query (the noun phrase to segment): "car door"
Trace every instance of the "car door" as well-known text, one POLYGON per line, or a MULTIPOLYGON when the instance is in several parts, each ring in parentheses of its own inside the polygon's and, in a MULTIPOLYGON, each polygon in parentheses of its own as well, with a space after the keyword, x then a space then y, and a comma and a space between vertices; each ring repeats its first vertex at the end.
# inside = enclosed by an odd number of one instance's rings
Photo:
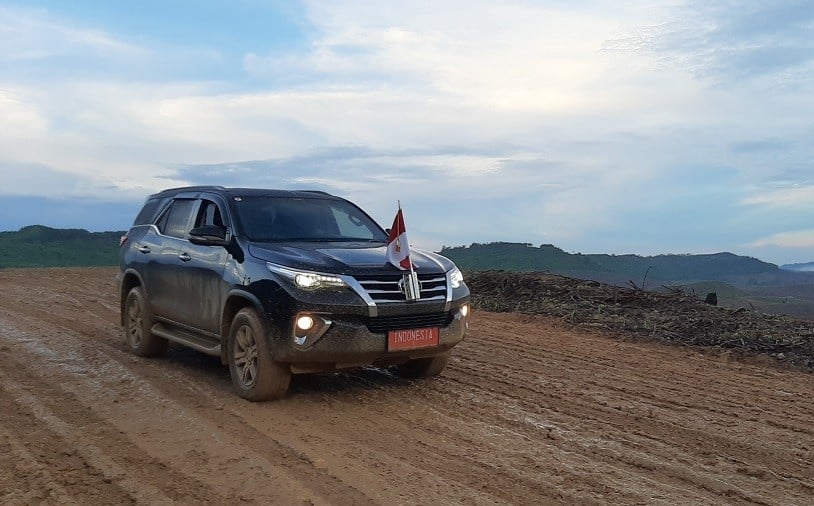
POLYGON ((188 242, 186 238, 197 202, 195 198, 175 198, 157 220, 155 233, 146 234, 138 246, 147 259, 144 264, 143 273, 145 287, 154 316, 176 322, 184 315, 184 306, 188 304, 186 300, 189 296, 189 290, 182 284, 186 260, 182 254, 182 249, 188 242))
MULTIPOLYGON (((223 278, 223 272, 229 254, 224 246, 198 245, 185 240, 179 251, 179 258, 184 264, 179 274, 178 286, 185 292, 176 301, 178 308, 178 322, 212 334, 219 334, 220 318, 223 299, 227 290, 223 278)), ((224 206, 220 204, 214 196, 208 197, 204 196, 197 201, 192 228, 208 225, 214 225, 227 230, 229 221, 224 206)))

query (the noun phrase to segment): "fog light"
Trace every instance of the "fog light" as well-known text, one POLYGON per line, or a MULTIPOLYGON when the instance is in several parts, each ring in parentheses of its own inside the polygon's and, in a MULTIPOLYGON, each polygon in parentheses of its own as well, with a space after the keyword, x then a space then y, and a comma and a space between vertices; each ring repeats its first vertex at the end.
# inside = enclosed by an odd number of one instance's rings
POLYGON ((462 306, 460 310, 461 314, 465 317, 468 315, 469 309, 469 304, 462 306))
POLYGON ((304 331, 310 330, 314 325, 314 319, 310 316, 302 316, 297 319, 296 324, 297 328, 304 331))

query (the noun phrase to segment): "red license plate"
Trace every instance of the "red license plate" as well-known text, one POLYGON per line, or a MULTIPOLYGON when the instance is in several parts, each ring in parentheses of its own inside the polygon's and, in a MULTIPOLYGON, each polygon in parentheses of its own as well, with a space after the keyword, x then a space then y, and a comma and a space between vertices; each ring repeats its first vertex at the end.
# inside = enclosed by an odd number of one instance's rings
POLYGON ((388 350, 391 351, 405 350, 419 348, 438 346, 440 341, 440 337, 439 328, 438 327, 427 328, 400 330, 388 331, 388 350))

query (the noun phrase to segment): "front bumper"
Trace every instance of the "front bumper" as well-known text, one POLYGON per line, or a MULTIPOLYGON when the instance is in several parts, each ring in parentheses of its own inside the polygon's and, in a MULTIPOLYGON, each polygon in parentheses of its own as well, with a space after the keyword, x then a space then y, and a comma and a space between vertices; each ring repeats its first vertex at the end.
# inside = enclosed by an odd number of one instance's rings
POLYGON ((299 373, 323 371, 350 368, 366 365, 394 365, 414 359, 436 356, 448 352, 464 338, 468 325, 467 318, 458 307, 449 313, 448 323, 439 327, 439 344, 436 346, 395 351, 388 351, 388 337, 386 331, 373 332, 366 323, 357 319, 344 320, 340 317, 330 317, 330 324, 325 332, 312 342, 306 341, 305 346, 296 344, 295 328, 282 333, 272 353, 277 361, 290 364, 292 372, 299 373))

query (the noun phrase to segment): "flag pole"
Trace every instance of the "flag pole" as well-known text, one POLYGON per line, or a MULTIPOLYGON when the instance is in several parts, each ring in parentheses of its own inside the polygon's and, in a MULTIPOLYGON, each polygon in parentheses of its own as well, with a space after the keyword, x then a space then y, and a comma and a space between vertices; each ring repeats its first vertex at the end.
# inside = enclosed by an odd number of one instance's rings
MULTIPOLYGON (((411 274, 414 274, 414 267, 411 256, 409 259, 410 270, 411 274)), ((397 200, 400 213, 402 210, 400 200, 397 200)), ((402 216, 402 223, 403 221, 403 214, 402 216)), ((404 233, 404 230, 400 231, 404 233)), ((409 247, 409 242, 408 244, 408 249, 409 247)), ((410 247, 410 251, 411 253, 411 249, 410 247)))

